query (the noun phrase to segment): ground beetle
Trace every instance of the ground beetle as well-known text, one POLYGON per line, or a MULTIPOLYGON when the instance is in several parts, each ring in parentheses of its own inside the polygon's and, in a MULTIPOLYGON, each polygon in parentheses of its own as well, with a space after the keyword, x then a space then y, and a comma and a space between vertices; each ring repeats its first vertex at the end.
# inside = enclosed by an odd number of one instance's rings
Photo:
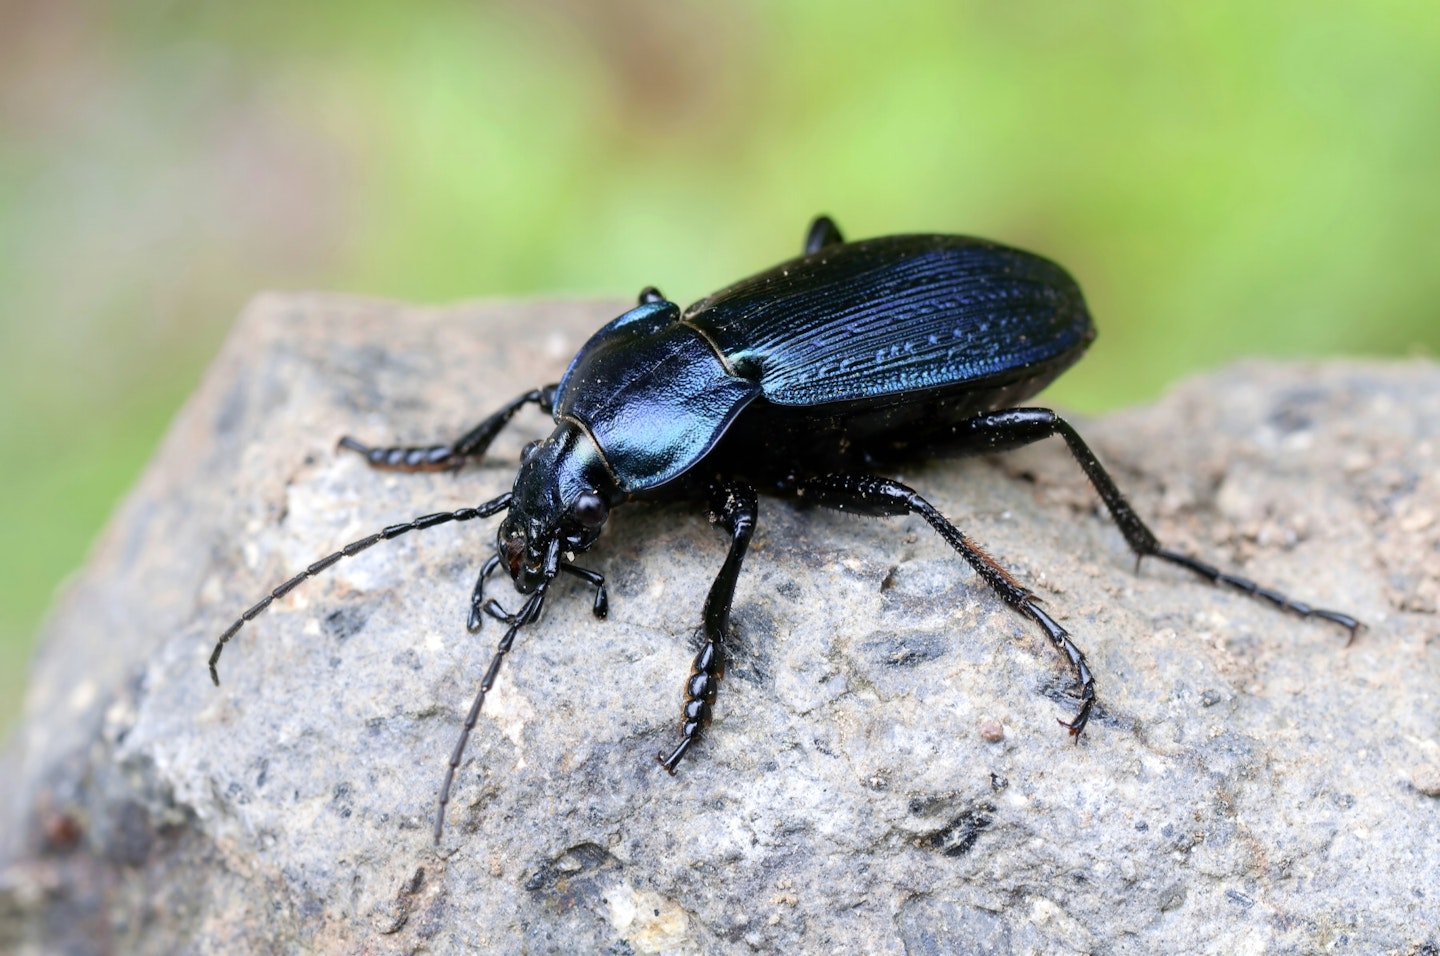
POLYGON ((1315 608, 1160 545, 1076 431, 1050 409, 1018 406, 1076 361, 1096 336, 1077 283, 1060 266, 1039 256, 973 237, 907 234, 847 243, 823 215, 812 224, 800 256, 703 299, 683 311, 650 286, 640 294, 638 306, 601 328, 578 352, 560 381, 520 395, 453 443, 426 447, 372 448, 348 437, 340 442, 378 468, 411 471, 450 469, 481 456, 519 409, 531 403, 554 416, 554 433, 525 447, 513 490, 475 508, 426 515, 362 538, 307 567, 248 610, 221 635, 209 660, 212 680, 225 643, 274 600, 340 560, 409 531, 506 513, 472 593, 468 628, 477 631, 485 614, 507 625, 478 690, 444 775, 433 835, 439 840, 455 772, 483 704, 518 630, 538 619, 549 583, 562 571, 595 587, 594 615, 608 612, 604 578, 572 561, 597 541, 611 508, 636 500, 701 499, 730 539, 728 554, 703 606, 703 643, 685 683, 678 744, 657 759, 671 774, 710 723, 725 664, 732 596, 757 516, 757 490, 866 516, 920 515, 1012 607, 1038 624, 1075 671, 1079 710, 1064 726, 1078 739, 1095 707, 1095 682, 1082 652, 1029 591, 916 491, 878 473, 903 461, 1004 451, 1059 434, 1138 558, 1156 557, 1300 615, 1334 621, 1355 634, 1361 624, 1348 614, 1315 608), (485 581, 503 563, 524 600, 514 614, 484 596, 485 581))

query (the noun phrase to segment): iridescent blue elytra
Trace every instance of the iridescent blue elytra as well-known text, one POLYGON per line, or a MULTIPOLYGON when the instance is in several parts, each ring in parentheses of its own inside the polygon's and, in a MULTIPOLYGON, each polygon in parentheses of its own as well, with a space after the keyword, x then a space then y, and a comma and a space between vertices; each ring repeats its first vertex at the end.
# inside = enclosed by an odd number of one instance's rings
POLYGON ((699 466, 740 418, 757 430, 799 422, 807 444, 788 453, 779 443, 753 447, 748 455, 725 462, 750 473, 842 467, 858 461, 866 441, 905 424, 905 441, 923 439, 913 423, 921 419, 940 425, 926 406, 940 406, 952 421, 1033 395, 1081 356, 1096 334, 1078 286, 1062 268, 1044 258, 986 241, 946 234, 886 237, 820 248, 722 290, 681 311, 667 300, 643 304, 603 327, 581 348, 560 383, 554 404, 557 423, 574 422, 604 450, 613 484, 609 503, 662 488, 699 466))
POLYGON ((554 432, 526 447, 512 491, 474 508, 428 515, 384 529, 310 565, 245 612, 220 638, 210 658, 212 679, 224 644, 274 600, 342 558, 409 531, 506 513, 472 593, 468 626, 475 631, 486 614, 508 625, 478 688, 442 783, 434 834, 439 841, 453 780, 470 732, 519 629, 538 620, 549 585, 562 571, 595 587, 594 614, 604 618, 609 602, 603 576, 573 563, 598 540, 611 509, 629 501, 671 498, 704 500, 712 520, 729 536, 729 550, 703 606, 701 647, 685 683, 678 743, 657 758, 671 774, 710 724, 725 664, 734 591, 758 514, 757 490, 851 513, 878 516, 919 515, 1007 604, 1037 624, 1073 669, 1080 709, 1063 725, 1078 740, 1096 705, 1095 681, 1082 652, 1031 592, 914 490, 882 473, 903 461, 1006 450, 1058 435, 1095 488, 1136 557, 1156 557, 1295 613, 1337 622, 1354 633, 1361 625, 1350 615, 1313 607, 1160 545, 1076 431, 1050 409, 1018 407, 1079 358, 1096 334, 1079 289, 1066 271, 1045 258, 987 241, 950 235, 899 235, 846 244, 829 218, 819 217, 808 232, 803 255, 717 292, 682 311, 651 287, 641 293, 639 305, 604 326, 581 347, 560 382, 521 394, 453 443, 426 447, 372 448, 347 437, 341 445, 362 452, 375 467, 405 470, 446 469, 480 456, 521 407, 533 403, 554 416, 554 432), (488 576, 503 565, 525 601, 512 614, 484 594, 488 576))

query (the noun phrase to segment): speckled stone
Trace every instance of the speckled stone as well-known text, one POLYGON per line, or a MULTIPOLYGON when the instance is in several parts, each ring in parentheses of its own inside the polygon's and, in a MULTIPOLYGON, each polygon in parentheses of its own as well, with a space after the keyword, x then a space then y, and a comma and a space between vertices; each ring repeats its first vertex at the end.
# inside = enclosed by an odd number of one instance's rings
MULTIPOLYGON (((21 727, 3 757, 0 951, 77 952, 907 953, 1412 952, 1440 945, 1440 700, 1440 370, 1432 363, 1243 364, 1182 384, 1155 405, 1077 424, 1163 541, 1316 603, 1354 613, 1370 626, 1351 647, 1337 626, 1297 618, 1151 562, 1140 570, 1059 441, 1000 457, 916 464, 902 475, 1037 592, 1090 657, 1102 705, 1078 748, 1056 723, 1074 713, 1070 673, 1034 626, 1003 606, 919 519, 862 520, 766 498, 734 606, 738 647, 721 690, 713 733, 671 779, 654 758, 672 741, 703 599, 726 546, 696 505, 619 508, 601 544, 582 560, 610 581, 611 618, 595 621, 583 583, 558 583, 541 622, 522 633, 470 742, 438 852, 429 832, 446 759, 500 629, 465 632, 468 592, 493 542, 493 521, 446 526, 377 546, 299 588, 239 632, 212 688, 204 665, 217 633, 269 588, 340 544, 418 514, 478 504, 509 488, 519 447, 545 429, 539 413, 524 412, 487 462, 454 474, 380 474, 334 447, 339 436, 424 444, 456 435, 507 398, 558 376, 570 354, 618 307, 585 303, 486 303, 433 310, 316 294, 258 298, 48 621, 21 727)), ((516 603, 501 575, 493 593, 516 603)))

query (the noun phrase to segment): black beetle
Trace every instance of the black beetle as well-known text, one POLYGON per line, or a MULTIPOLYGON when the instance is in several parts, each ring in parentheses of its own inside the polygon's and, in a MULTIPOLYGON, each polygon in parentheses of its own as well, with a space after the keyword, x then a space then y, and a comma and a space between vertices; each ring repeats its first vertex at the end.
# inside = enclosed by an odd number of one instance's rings
POLYGON ((249 609, 220 636, 209 661, 212 680, 224 646, 244 624, 306 579, 382 540, 439 524, 506 514, 472 593, 468 628, 477 631, 485 613, 507 625, 471 707, 443 778, 434 835, 440 837, 453 777, 487 694, 519 629, 538 618, 549 583, 562 571, 594 585, 596 617, 608 612, 604 577, 572 562, 597 541, 611 508, 636 500, 701 499, 730 538, 728 553, 703 607, 703 645, 685 685, 678 745, 657 758, 671 774, 710 722, 725 661, 733 592, 757 517, 757 490, 873 517, 918 514, 1011 606, 1037 623, 1076 672, 1079 710, 1064 726, 1078 739, 1095 705, 1094 680, 1083 654, 1028 590, 913 489, 875 473, 904 460, 1004 451, 1059 434, 1099 495, 1137 558, 1158 557, 1218 584, 1233 586, 1291 612, 1337 622, 1355 635, 1361 623, 1347 614, 1314 608, 1183 554, 1162 548, 1076 431, 1050 409, 1018 407, 1078 359, 1096 334, 1078 285, 1061 267, 1042 257, 984 240, 950 235, 904 235, 846 243, 827 216, 810 227, 802 255, 681 309, 650 286, 641 293, 638 306, 604 326, 579 350, 560 382, 522 394, 453 443, 426 447, 371 448, 347 437, 340 442, 380 469, 445 470, 480 456, 520 408, 532 403, 554 416, 554 433, 525 447, 513 490, 477 507, 426 515, 367 536, 310 565, 249 609), (483 596, 486 580, 502 562, 525 601, 513 614, 483 596))

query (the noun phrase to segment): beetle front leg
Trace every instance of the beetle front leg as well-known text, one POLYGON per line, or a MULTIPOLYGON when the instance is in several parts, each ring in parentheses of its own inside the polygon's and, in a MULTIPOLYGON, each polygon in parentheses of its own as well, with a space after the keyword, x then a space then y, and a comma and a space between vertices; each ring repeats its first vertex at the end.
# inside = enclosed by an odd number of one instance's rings
POLYGON ((656 756, 660 764, 673 775, 681 759, 698 740, 711 721, 719 684, 725 669, 725 645, 730 633, 730 615, 737 579, 756 523, 758 507, 755 490, 748 485, 716 482, 711 489, 710 518, 730 533, 731 541, 725 561, 711 588, 704 606, 703 631, 706 642, 694 659, 691 675, 686 683, 679 727, 680 742, 667 756, 663 751, 656 756))
POLYGON ((1051 410, 1040 408, 1016 408, 980 415, 952 426, 950 436, 927 447, 930 451, 942 454, 946 451, 972 453, 998 452, 1017 448, 1057 434, 1063 438, 1069 450, 1101 498, 1138 561, 1145 557, 1154 557, 1183 568, 1217 585, 1226 585, 1303 617, 1314 617, 1333 622, 1347 628, 1351 642, 1362 625, 1356 618, 1345 613, 1311 606, 1243 577, 1227 573, 1183 553, 1163 548, 1156 537, 1135 512, 1093 452, 1071 425, 1051 410))
POLYGON ((925 499, 912 489, 896 480, 874 475, 829 475, 796 481, 795 493, 804 501, 846 512, 878 517, 917 514, 925 520, 956 550, 1005 602, 1039 624, 1052 644, 1065 656, 1075 672, 1080 691, 1081 707, 1072 720, 1061 722, 1077 740, 1087 724, 1096 699, 1094 679, 1083 653, 1071 640, 1067 631, 1038 606, 1038 599, 982 549, 968 538, 925 499))
POLYGON ((339 446, 364 454, 368 464, 379 469, 405 471, 439 471, 459 467, 466 459, 483 455, 495 438, 523 406, 534 403, 547 413, 552 411, 558 385, 552 384, 528 392, 514 399, 452 443, 424 446, 370 447, 348 436, 340 438, 339 446))

